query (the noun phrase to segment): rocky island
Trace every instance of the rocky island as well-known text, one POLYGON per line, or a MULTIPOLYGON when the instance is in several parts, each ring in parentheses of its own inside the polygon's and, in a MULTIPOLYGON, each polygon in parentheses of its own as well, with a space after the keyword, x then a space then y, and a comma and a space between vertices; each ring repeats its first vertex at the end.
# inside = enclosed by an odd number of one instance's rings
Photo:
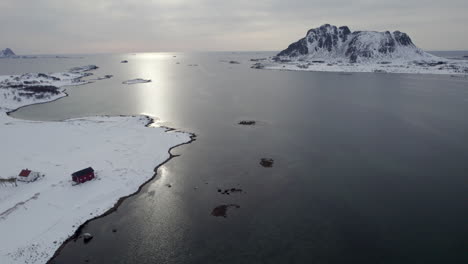
POLYGON ((3 50, 0 50, 0 58, 16 57, 16 54, 9 48, 7 48, 3 50))
POLYGON ((346 26, 338 27, 327 23, 317 28, 309 29, 305 37, 291 44, 287 48, 268 60, 255 63, 251 68, 264 69, 273 69, 315 71, 356 72, 423 73, 450 74, 468 74, 468 62, 452 60, 435 56, 424 51, 416 46, 408 34, 398 31, 391 32, 361 31, 352 31, 346 26))

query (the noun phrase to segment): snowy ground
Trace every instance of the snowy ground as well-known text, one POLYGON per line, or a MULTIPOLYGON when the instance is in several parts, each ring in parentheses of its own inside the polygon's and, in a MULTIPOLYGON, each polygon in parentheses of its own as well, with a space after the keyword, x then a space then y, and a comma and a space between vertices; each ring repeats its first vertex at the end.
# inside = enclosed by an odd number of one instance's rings
POLYGON ((191 141, 190 134, 175 131, 167 132, 164 128, 144 126, 151 121, 147 116, 95 117, 68 120, 61 122, 44 122, 17 120, 8 116, 6 112, 30 104, 50 101, 65 96, 63 88, 59 88, 57 93, 40 92, 41 97, 37 99, 34 92, 25 88, 41 85, 61 86, 86 83, 79 78, 85 76, 87 69, 77 69, 73 72, 46 74, 46 76, 56 76, 59 80, 35 74, 19 76, 0 76, 0 156, 1 164, 0 179, 15 177, 23 169, 27 168, 45 175, 35 182, 29 183, 17 182, 17 187, 10 183, 0 184, 0 263, 46 263, 63 242, 74 233, 77 228, 87 220, 103 213, 114 206, 119 198, 136 192, 140 186, 154 175, 154 168, 171 156, 167 153, 170 148, 191 141), (72 185, 71 173, 90 166, 95 168, 97 179, 78 185, 72 185), (28 81, 38 81, 33 85, 28 81))
POLYGON ((294 60, 282 61, 266 60, 255 63, 252 68, 264 69, 281 70, 309 71, 330 72, 369 72, 392 73, 432 74, 445 74, 468 75, 468 60, 453 60, 442 58, 432 61, 418 61, 394 60, 390 62, 386 61, 379 61, 356 63, 351 63, 335 59, 331 60, 316 58, 308 60, 294 60))

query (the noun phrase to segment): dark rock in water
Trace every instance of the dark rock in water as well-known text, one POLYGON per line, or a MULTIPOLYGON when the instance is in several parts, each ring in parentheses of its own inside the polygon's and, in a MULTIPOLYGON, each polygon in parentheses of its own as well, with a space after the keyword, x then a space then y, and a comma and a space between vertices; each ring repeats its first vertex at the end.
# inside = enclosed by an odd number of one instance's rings
POLYGON ((258 69, 263 69, 265 66, 261 63, 255 63, 255 64, 251 66, 251 68, 258 69))
POLYGON ((216 207, 212 210, 211 215, 217 217, 227 217, 227 212, 229 208, 240 208, 240 206, 236 204, 230 204, 226 205, 221 205, 216 207))
POLYGON ((415 61, 414 63, 419 66, 427 67, 431 67, 438 66, 446 64, 446 62, 442 61, 433 62, 419 61, 415 61))
POLYGON ((256 123, 256 121, 250 120, 243 120, 238 123, 240 125, 255 125, 256 123))
POLYGON ((121 63, 128 63, 128 60, 122 60, 121 63))
POLYGON ((239 193, 243 192, 243 190, 239 188, 232 188, 230 189, 226 189, 223 191, 220 189, 218 189, 218 192, 224 195, 230 195, 232 193, 239 193))
POLYGON ((255 59, 250 59, 250 61, 254 62, 263 61, 267 59, 265 58, 257 58, 255 59))
POLYGON ((236 61, 229 61, 230 64, 240 64, 240 62, 236 61))
POLYGON ((83 239, 84 243, 86 243, 90 242, 93 238, 93 236, 89 233, 84 233, 83 235, 83 239))
POLYGON ((468 58, 468 55, 464 55, 463 58, 468 58))
POLYGON ((115 229, 114 227, 112 230, 113 233, 116 233, 117 231, 116 227, 115 229))
POLYGON ((260 162, 260 165, 264 167, 269 168, 273 166, 274 160, 270 158, 262 158, 260 162))

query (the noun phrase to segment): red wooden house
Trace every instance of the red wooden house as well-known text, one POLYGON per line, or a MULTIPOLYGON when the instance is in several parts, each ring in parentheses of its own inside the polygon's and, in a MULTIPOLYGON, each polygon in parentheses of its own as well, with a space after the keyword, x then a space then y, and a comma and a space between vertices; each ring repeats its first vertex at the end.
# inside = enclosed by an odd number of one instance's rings
POLYGON ((77 183, 82 183, 93 179, 95 176, 93 168, 89 167, 88 168, 78 171, 72 174, 72 180, 77 183))
POLYGON ((18 178, 18 181, 28 182, 32 182, 36 180, 40 177, 40 173, 39 172, 35 172, 28 169, 23 169, 19 174, 17 180, 18 178))

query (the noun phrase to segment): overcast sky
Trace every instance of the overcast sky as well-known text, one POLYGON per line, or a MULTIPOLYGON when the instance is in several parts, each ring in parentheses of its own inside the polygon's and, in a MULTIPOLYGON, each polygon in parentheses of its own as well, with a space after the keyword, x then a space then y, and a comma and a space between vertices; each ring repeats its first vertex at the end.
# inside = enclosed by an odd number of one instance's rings
POLYGON ((243 50, 280 50, 286 48, 288 44, 303 37, 308 29, 327 23, 339 26, 346 25, 352 30, 398 30, 408 33, 416 44, 426 50, 468 50, 468 0, 447 0, 443 1, 427 0, 332 0, 325 1, 307 0, 111 0, 0 0, 0 49, 9 47, 19 54, 87 53, 116 52, 168 51, 243 50))

